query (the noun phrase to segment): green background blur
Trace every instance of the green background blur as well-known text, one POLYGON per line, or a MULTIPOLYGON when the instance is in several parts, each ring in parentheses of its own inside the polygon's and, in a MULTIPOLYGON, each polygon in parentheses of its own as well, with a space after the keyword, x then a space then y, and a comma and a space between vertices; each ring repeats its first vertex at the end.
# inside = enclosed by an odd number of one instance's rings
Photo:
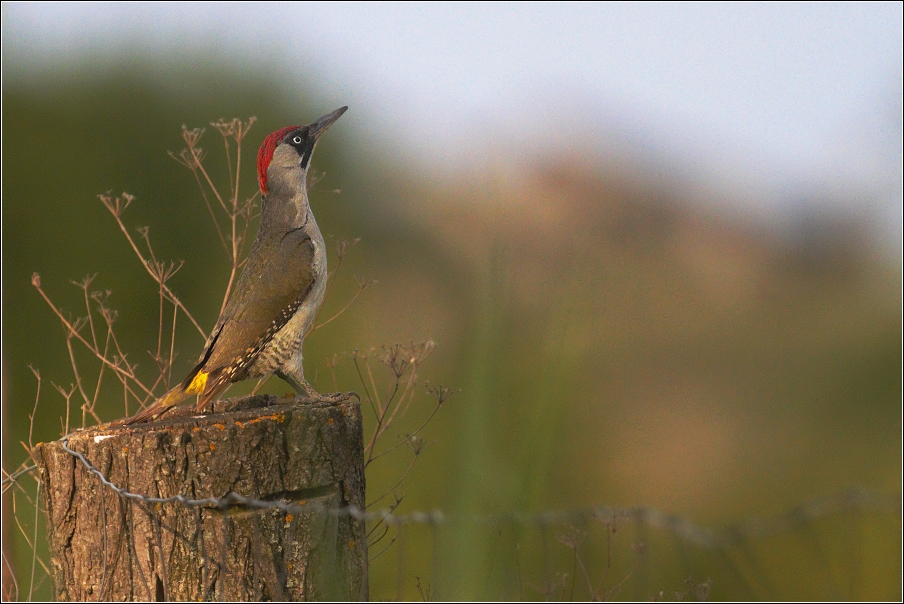
MULTIPOLYGON (((399 512, 438 509, 457 520, 438 528, 411 525, 371 569, 372 599, 419 599, 417 580, 436 598, 543 598, 544 585, 560 582, 553 599, 590 596, 566 540, 570 525, 502 527, 473 520, 482 514, 646 505, 712 528, 784 512, 804 502, 857 486, 898 498, 901 487, 901 264, 875 251, 861 223, 813 215, 794 233, 713 210, 680 185, 626 159, 596 162, 581 152, 531 152, 520 164, 496 163, 476 169, 431 174, 379 152, 393 141, 364 141, 340 119, 319 146, 312 165, 326 174, 310 197, 326 240, 361 237, 326 301, 325 318, 350 300, 357 276, 378 280, 346 313, 306 341, 306 374, 321 392, 334 389, 329 363, 334 354, 399 342, 434 340, 439 344, 420 377, 458 390, 423 434, 427 446, 398 493, 406 495, 399 512)), ((83 314, 81 292, 69 282, 97 272, 94 289, 112 291, 109 304, 119 311, 116 334, 144 376, 152 376, 158 312, 156 290, 96 194, 127 191, 138 197, 123 217, 130 228, 148 225, 158 258, 186 261, 170 284, 206 330, 215 322, 229 268, 191 174, 166 154, 183 148, 179 127, 206 126, 207 163, 223 182, 222 144, 209 122, 222 118, 258 116, 244 150, 250 159, 266 133, 288 124, 307 123, 339 106, 273 86, 274 78, 238 73, 212 59, 202 68, 125 58, 101 67, 42 73, 6 66, 3 83, 3 468, 14 470, 23 459, 36 383, 28 365, 39 369, 44 381, 33 442, 58 439, 65 401, 49 384, 73 384, 62 326, 29 283, 37 271, 50 298, 75 316, 83 314)), ((626 579, 613 598, 693 597, 689 587, 712 578, 711 598, 899 599, 901 595, 901 511, 854 509, 747 543, 742 552, 704 552, 668 533, 635 527, 616 534, 608 577, 605 528, 591 520, 579 552, 591 578, 611 587, 626 579)), ((8 499, 4 499, 4 545, 22 588, 30 581, 31 552, 12 526, 8 499)), ((383 493, 409 465, 406 448, 368 471, 370 500, 383 493)), ((189 370, 204 340, 182 324, 175 374, 189 370)), ((423 392, 395 438, 416 426, 431 409, 423 392)), ((335 372, 339 390, 360 387, 346 359, 335 372)), ((112 392, 100 409, 106 420, 123 416, 122 400, 112 392)), ((253 161, 245 161, 241 176, 246 195, 256 188, 253 161)), ((273 379, 266 390, 282 393, 286 386, 273 379)), ((46 580, 36 594, 51 594, 46 580)))

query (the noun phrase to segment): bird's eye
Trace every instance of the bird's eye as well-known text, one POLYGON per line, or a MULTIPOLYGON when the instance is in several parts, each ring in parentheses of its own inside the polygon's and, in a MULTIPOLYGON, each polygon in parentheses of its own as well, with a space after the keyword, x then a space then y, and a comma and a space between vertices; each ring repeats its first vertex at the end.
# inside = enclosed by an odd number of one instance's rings
POLYGON ((303 138, 297 135, 292 139, 293 144, 301 144, 303 138))

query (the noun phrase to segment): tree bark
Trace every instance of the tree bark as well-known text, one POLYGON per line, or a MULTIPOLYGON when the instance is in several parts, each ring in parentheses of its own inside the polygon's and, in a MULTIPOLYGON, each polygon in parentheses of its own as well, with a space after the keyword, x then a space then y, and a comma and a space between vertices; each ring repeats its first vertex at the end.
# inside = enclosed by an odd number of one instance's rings
POLYGON ((322 407, 266 394, 216 402, 213 414, 197 417, 193 409, 178 409, 161 421, 141 425, 86 429, 69 436, 68 448, 79 452, 110 481, 122 490, 160 499, 182 494, 187 499, 224 498, 231 493, 266 502, 283 502, 301 506, 298 510, 260 509, 247 505, 193 506, 178 502, 157 504, 127 499, 106 486, 58 441, 39 445, 35 451, 42 486, 41 501, 46 515, 57 600, 223 600, 246 601, 277 600, 368 599, 367 556, 364 521, 348 513, 347 507, 364 510, 365 490, 361 412, 357 401, 322 407))

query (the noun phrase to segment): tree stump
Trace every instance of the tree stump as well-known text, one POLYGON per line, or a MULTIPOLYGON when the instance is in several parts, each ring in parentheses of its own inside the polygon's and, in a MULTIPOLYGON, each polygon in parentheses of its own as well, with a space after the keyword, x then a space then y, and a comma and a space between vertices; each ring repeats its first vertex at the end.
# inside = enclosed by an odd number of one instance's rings
POLYGON ((364 510, 365 495, 361 406, 354 401, 325 407, 265 394, 215 402, 214 414, 199 416, 191 409, 177 409, 160 421, 132 426, 96 427, 69 435, 67 444, 120 489, 155 499, 178 495, 194 500, 232 497, 219 505, 188 505, 182 502, 158 503, 129 499, 106 486, 58 441, 37 446, 35 452, 42 487, 41 501, 46 515, 56 593, 58 600, 231 600, 235 601, 364 600, 368 595, 365 524, 355 510, 364 510), (236 495, 258 501, 238 504, 236 495))

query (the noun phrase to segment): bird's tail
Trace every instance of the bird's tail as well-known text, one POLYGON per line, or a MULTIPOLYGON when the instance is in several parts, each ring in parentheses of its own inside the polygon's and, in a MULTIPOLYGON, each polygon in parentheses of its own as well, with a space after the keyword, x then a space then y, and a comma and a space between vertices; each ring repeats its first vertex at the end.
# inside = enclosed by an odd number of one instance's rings
POLYGON ((146 421, 161 414, 171 407, 196 394, 202 395, 199 403, 204 403, 223 389, 223 385, 216 381, 210 390, 207 386, 209 373, 202 370, 203 362, 192 370, 183 382, 173 388, 146 408, 142 410, 132 417, 125 420, 121 425, 129 425, 146 421))
POLYGON ((162 413, 173 406, 192 396, 192 393, 179 384, 150 405, 133 416, 124 421, 122 425, 129 425, 144 422, 162 413))

